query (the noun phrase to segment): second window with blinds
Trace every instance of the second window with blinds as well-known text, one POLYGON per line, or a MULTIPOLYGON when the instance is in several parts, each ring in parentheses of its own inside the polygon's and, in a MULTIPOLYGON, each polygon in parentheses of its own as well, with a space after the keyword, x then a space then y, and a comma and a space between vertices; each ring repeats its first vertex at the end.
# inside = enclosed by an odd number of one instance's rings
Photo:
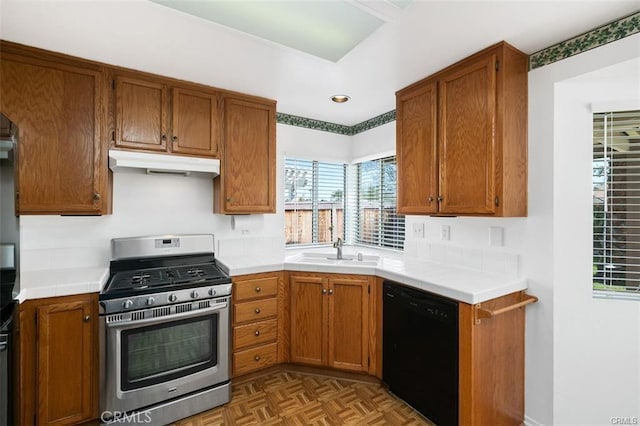
POLYGON ((396 169, 395 156, 350 165, 292 158, 285 158, 284 196, 285 200, 285 240, 287 246, 329 244, 340 238, 347 242, 402 250, 404 241, 404 217, 396 214, 396 169))

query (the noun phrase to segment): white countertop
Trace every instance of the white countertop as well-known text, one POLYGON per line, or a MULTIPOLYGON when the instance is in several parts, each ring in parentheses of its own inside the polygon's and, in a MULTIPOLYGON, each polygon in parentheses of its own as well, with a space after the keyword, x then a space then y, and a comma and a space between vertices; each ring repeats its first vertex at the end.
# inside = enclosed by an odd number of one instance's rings
POLYGON ((341 262, 328 260, 327 256, 335 256, 335 250, 328 248, 287 250, 284 259, 276 255, 231 257, 218 259, 222 267, 232 276, 283 270, 298 271, 373 275, 470 304, 478 303, 528 288, 524 277, 510 277, 418 259, 405 257, 402 253, 390 251, 358 247, 345 247, 345 255, 357 256, 357 253, 363 253, 365 257, 373 260, 359 264, 357 260, 341 262), (316 261, 304 253, 315 253, 319 260, 316 261))
MULTIPOLYGON (((334 256, 336 251, 327 247, 321 248, 287 250, 285 254, 275 253, 262 255, 225 257, 218 259, 220 266, 232 276, 285 270, 294 271, 359 274, 377 276, 416 288, 435 293, 462 302, 473 304, 482 302, 527 288, 526 278, 506 276, 409 257, 399 252, 361 247, 345 246, 345 256, 357 257, 351 261, 333 261, 326 258, 334 256), (363 253, 365 262, 358 262, 357 253, 363 253)), ((109 267, 92 267, 29 271, 22 272, 20 278, 20 291, 16 298, 21 302, 30 299, 88 293, 101 291, 109 276, 109 267)))
POLYGON ((29 299, 34 299, 97 292, 101 291, 109 276, 109 267, 94 267, 92 268, 75 268, 44 270, 26 271, 22 271, 19 279, 20 291, 15 298, 21 303, 29 299))

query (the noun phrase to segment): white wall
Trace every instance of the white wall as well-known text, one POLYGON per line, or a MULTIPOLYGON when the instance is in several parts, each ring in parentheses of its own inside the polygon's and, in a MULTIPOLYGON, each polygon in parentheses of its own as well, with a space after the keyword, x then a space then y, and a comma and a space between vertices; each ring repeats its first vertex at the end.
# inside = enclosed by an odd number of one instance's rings
MULTIPOLYGON (((554 421, 558 424, 609 424, 614 417, 640 417, 640 303, 631 301, 593 299, 591 292, 592 268, 592 195, 591 191, 592 137, 592 104, 611 102, 613 108, 618 104, 627 104, 635 100, 635 109, 640 109, 640 36, 635 36, 635 57, 637 58, 556 83, 554 90, 554 168, 557 172, 554 179, 554 395, 555 402, 554 421)), ((628 59, 622 47, 633 39, 607 49, 620 54, 613 61, 628 59)))

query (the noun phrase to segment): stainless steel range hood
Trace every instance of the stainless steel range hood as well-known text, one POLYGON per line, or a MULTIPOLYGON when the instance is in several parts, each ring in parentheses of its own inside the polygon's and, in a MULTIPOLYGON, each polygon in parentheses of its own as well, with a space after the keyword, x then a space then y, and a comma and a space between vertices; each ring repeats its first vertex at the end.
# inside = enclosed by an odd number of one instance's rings
POLYGON ((113 172, 130 171, 146 172, 148 174, 155 173, 174 174, 215 177, 219 175, 220 171, 220 161, 216 159, 170 155, 116 150, 109 150, 109 167, 113 172))

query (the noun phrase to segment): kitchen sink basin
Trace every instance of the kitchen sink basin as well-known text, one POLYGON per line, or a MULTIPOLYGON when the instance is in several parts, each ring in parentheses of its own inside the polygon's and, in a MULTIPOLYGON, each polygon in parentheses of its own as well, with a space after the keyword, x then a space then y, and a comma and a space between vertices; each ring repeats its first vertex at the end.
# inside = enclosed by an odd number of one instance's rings
POLYGON ((354 255, 343 255, 343 259, 337 259, 335 253, 305 252, 292 259, 292 261, 296 262, 314 264, 337 265, 352 266, 359 266, 366 267, 377 266, 379 261, 379 256, 367 255, 360 256, 362 260, 358 260, 358 257, 354 255))

